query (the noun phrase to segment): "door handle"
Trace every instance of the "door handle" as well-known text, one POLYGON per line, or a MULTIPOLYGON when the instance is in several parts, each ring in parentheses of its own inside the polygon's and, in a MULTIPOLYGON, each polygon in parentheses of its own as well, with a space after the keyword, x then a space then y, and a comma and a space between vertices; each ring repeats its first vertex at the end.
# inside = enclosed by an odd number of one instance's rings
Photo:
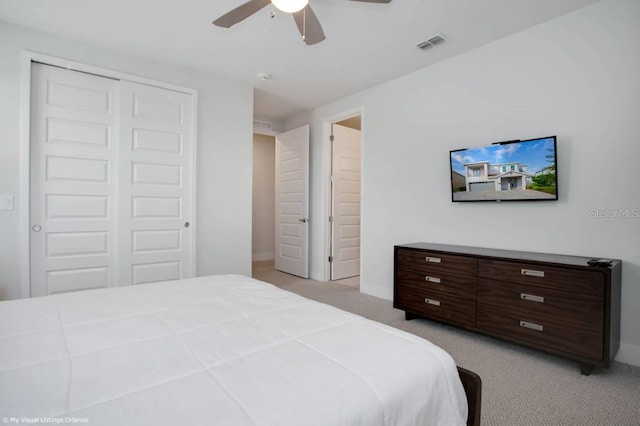
POLYGON ((186 228, 190 227, 190 222, 185 222, 184 227, 186 228))
POLYGON ((40 232, 42 229, 43 228, 39 225, 33 225, 32 230, 35 232, 40 232))
POLYGON ((307 223, 309 220, 306 218, 302 218, 298 219, 298 220, 303 223, 307 223))

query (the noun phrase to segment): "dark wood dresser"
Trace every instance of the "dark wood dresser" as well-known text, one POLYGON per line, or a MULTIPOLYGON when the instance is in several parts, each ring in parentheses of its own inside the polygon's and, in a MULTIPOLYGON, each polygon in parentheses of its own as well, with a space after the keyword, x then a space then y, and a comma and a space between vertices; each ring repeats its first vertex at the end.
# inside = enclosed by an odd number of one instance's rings
POLYGON ((609 367, 619 347, 620 319, 621 260, 612 260, 609 266, 590 266, 587 262, 592 258, 438 244, 415 243, 394 246, 394 307, 405 311, 406 319, 424 317, 472 330, 578 361, 583 374, 589 375, 595 366, 609 367))

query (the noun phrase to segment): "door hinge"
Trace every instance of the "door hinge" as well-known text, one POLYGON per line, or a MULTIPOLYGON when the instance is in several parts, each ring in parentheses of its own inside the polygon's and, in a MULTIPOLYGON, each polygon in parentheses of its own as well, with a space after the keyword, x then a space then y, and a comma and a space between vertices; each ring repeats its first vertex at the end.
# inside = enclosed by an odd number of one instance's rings
POLYGON ((334 142, 334 135, 330 135, 330 142, 334 142))
POLYGON ((329 216, 329 223, 333 223, 334 222, 334 218, 333 216, 329 216))
POLYGON ((329 179, 331 183, 332 181, 332 184, 335 180, 335 175, 330 175, 329 179))
POLYGON ((333 262, 333 256, 329 256, 328 260, 330 261, 328 262, 333 262))

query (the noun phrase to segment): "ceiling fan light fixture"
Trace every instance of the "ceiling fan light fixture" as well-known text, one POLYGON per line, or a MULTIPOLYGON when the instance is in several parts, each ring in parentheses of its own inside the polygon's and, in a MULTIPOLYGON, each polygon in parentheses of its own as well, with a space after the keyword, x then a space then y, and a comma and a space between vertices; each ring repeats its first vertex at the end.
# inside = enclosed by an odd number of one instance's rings
POLYGON ((294 13, 299 11, 305 8, 309 2, 309 0, 271 0, 272 4, 277 8, 282 11, 286 13, 294 13))

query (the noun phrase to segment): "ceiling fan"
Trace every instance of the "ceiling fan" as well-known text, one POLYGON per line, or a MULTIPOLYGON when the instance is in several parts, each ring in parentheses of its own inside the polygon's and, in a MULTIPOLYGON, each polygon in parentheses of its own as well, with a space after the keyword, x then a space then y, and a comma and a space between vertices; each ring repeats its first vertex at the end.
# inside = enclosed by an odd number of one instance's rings
MULTIPOLYGON (((271 3, 281 11, 292 14, 304 42, 308 45, 316 44, 324 40, 325 36, 321 25, 317 17, 309 4, 309 0, 251 0, 234 9, 212 22, 216 26, 228 28, 254 14, 271 3)), ((393 0, 349 0, 370 3, 389 3, 393 0)))

